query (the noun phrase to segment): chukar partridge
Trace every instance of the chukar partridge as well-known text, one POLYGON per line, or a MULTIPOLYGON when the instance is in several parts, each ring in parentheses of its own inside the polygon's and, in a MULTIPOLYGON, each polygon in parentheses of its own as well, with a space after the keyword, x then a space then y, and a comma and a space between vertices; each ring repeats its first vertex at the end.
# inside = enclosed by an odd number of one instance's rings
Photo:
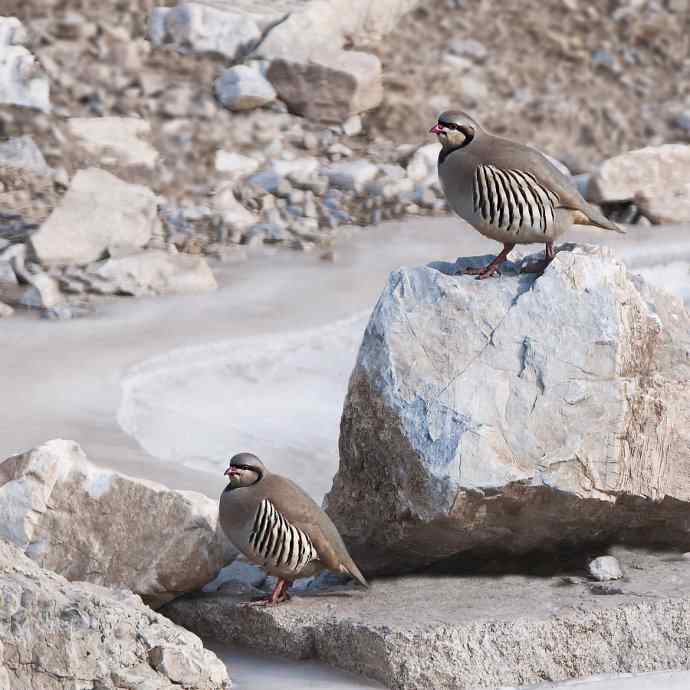
POLYGON ((573 183, 544 156, 533 148, 488 133, 470 116, 460 111, 445 111, 429 132, 437 136, 442 146, 438 160, 438 173, 448 203, 452 211, 471 224, 482 234, 503 243, 503 251, 484 268, 467 268, 464 273, 477 274, 480 279, 493 276, 516 244, 546 243, 545 260, 523 267, 523 272, 541 272, 554 256, 554 241, 575 224, 592 226, 601 229, 623 232, 617 225, 610 221, 596 208, 585 201, 573 183))
POLYGON ((335 526, 323 510, 301 489, 289 479, 268 471, 258 457, 249 453, 241 453, 232 457, 225 473, 230 479, 221 495, 219 509, 221 527, 230 540, 249 560, 265 569, 267 573, 277 577, 278 581, 271 595, 261 602, 275 604, 288 599, 287 590, 293 580, 314 575, 325 569, 350 575, 366 588, 367 582, 349 554, 335 526))

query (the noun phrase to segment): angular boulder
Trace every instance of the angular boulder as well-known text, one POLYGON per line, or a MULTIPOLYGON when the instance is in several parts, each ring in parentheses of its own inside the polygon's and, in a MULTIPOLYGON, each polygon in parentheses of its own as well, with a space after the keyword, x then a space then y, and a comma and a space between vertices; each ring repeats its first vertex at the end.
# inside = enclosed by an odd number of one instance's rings
POLYGON ((126 183, 108 172, 95 168, 77 171, 67 192, 59 205, 31 238, 31 244, 38 259, 46 266, 77 264, 85 264, 101 259, 110 245, 129 245, 141 247, 159 230, 160 223, 157 213, 157 197, 151 190, 143 186, 126 183))
POLYGON ((16 17, 0 17, 0 104, 12 105, 31 108, 49 112, 51 108, 49 96, 49 83, 47 77, 42 71, 35 57, 22 45, 27 42, 28 36, 23 24, 16 17))
POLYGON ((245 65, 237 65, 237 66, 224 70, 214 84, 216 96, 221 103, 231 111, 239 111, 257 108, 275 101, 276 93, 270 82, 257 70, 245 65))
POLYGON ((15 690, 65 690, 69 688, 107 688, 150 690, 222 690, 230 686, 226 668, 214 654, 204 648, 199 638, 146 607, 137 596, 126 590, 109 590, 100 586, 82 582, 70 583, 57 574, 42 569, 15 546, 0 538, 0 599, 3 603, 0 614, 0 689, 15 690))
POLYGON ((383 95, 381 63, 376 56, 358 51, 335 51, 331 49, 322 52, 305 61, 278 59, 272 61, 266 76, 280 97, 293 113, 315 120, 340 123, 353 115, 373 108, 380 104, 383 95))
POLYGON ((664 543, 690 548, 690 317, 680 301, 643 283, 604 249, 564 246, 541 277, 511 274, 489 282, 452 274, 472 261, 397 270, 392 274, 371 316, 351 378, 341 421, 339 468, 326 507, 365 572, 403 572, 461 554, 516 554, 598 542, 664 543))
POLYGON ((216 53, 236 62, 250 54, 271 60, 278 58, 305 60, 320 54, 325 50, 343 47, 348 41, 373 44, 394 28, 401 16, 418 4, 418 0, 382 0, 374 4, 369 0, 284 0, 278 3, 268 3, 257 0, 198 0, 194 2, 179 1, 175 8, 157 7, 152 10, 149 26, 149 34, 155 46, 170 44, 182 53, 216 53))
POLYGON ((72 441, 53 440, 26 453, 9 458, 0 464, 0 537, 13 543, 42 567, 52 570, 72 581, 83 580, 106 586, 125 587, 140 595, 152 606, 156 607, 182 593, 199 589, 213 578, 233 558, 235 553, 219 527, 216 502, 200 494, 170 490, 158 484, 126 476, 91 464, 78 444, 72 441))
MULTIPOLYGON (((157 7, 152 10, 149 26, 149 36, 154 46, 172 45, 181 53, 216 54, 234 61, 242 59, 257 45, 262 35, 262 27, 267 23, 255 15, 238 10, 230 3, 198 2, 181 2, 175 7, 157 7)), ((279 21, 284 14, 269 15, 268 21, 279 21)))
POLYGON ((4 142, 0 143, 0 166, 20 169, 25 170, 41 175, 50 175, 52 171, 45 160, 41 151, 30 136, 26 135, 19 137, 11 138, 4 142))
POLYGON ((67 123, 69 132, 86 155, 92 158, 94 164, 139 167, 149 170, 153 169, 159 156, 158 151, 145 140, 151 130, 150 124, 145 120, 134 117, 100 117, 98 118, 70 118, 67 123))
POLYGON ((682 144, 666 144, 627 152, 603 162, 597 171, 590 178, 587 189, 587 197, 596 203, 609 203, 635 200, 649 208, 652 218, 661 217, 663 222, 686 222, 690 220, 688 201, 673 201, 673 197, 677 195, 686 199, 690 182, 690 145, 682 144), (670 208, 663 208, 670 203, 670 208))
POLYGON ((184 254, 175 254, 161 250, 149 250, 109 259, 92 273, 112 286, 114 292, 133 296, 201 293, 215 290, 218 286, 214 276, 204 257, 184 254))

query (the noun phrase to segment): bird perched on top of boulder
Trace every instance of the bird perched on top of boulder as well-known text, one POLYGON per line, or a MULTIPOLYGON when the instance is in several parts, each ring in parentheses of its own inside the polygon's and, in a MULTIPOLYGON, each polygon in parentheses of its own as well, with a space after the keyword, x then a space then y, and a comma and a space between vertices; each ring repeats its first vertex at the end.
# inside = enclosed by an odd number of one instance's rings
POLYGON ((325 512, 300 488, 289 479, 268 471, 259 458, 250 453, 241 453, 232 457, 225 473, 230 479, 220 498, 219 515, 222 528, 230 540, 249 560, 265 569, 267 573, 279 578, 272 594, 261 603, 275 604, 288 599, 287 590, 293 580, 314 575, 325 569, 350 575, 366 588, 367 582, 348 552, 337 529, 325 512))
POLYGON ((516 244, 546 243, 545 260, 522 267, 524 272, 541 272, 554 256, 554 241, 575 224, 592 226, 599 229, 623 232, 617 225, 609 220, 595 207, 586 202, 570 179, 537 150, 511 140, 493 135, 486 131, 471 117, 463 112, 451 110, 442 113, 430 131, 437 136, 442 146, 438 160, 438 173, 448 204, 453 211, 476 228, 482 234, 503 243, 503 251, 484 268, 467 268, 464 273, 477 274, 480 279, 493 276, 516 244))

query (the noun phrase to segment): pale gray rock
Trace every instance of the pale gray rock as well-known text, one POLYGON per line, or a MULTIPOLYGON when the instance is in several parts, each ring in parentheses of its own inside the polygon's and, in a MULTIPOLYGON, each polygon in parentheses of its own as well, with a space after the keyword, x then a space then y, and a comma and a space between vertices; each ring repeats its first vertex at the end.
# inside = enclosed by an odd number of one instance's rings
POLYGON ((628 152, 604 161, 591 177, 587 192, 588 199, 597 203, 623 201, 630 201, 641 194, 649 198, 663 196, 672 190, 682 187, 690 183, 690 145, 680 144, 667 144, 659 146, 654 146, 628 152))
POLYGON ((21 137, 11 138, 4 142, 0 143, 0 166, 5 166, 27 170, 40 175, 48 175, 52 172, 41 152, 30 136, 26 135, 21 137))
POLYGON ((11 261, 0 260, 0 283, 3 283, 16 285, 18 281, 15 272, 12 267, 11 261))
POLYGON ((498 280, 484 281, 453 274, 480 258, 396 271, 390 277, 369 321, 350 382, 341 423, 339 468, 326 506, 359 565, 367 572, 401 572, 453 556, 475 552, 522 553, 597 540, 676 544, 690 541, 690 393, 690 316, 680 300, 652 288, 631 274, 607 250, 565 245, 541 277, 507 274, 498 280))
POLYGON ((245 65, 238 65, 231 68, 224 70, 214 84, 216 96, 221 103, 230 110, 239 111, 257 108, 272 102, 276 97, 275 90, 269 81, 257 70, 245 65))
POLYGON ((0 104, 15 105, 40 110, 46 112, 50 112, 49 84, 47 76, 43 73, 35 57, 24 46, 28 37, 23 25, 16 17, 0 17, 0 104))
POLYGON ((27 307, 41 309, 48 309, 60 304, 64 299, 62 295, 57 281, 46 273, 33 274, 26 274, 31 284, 31 285, 24 293, 20 299, 20 304, 27 307))
MULTIPOLYGON (((227 183, 220 186, 217 190, 213 198, 213 207, 216 212, 220 214, 224 223, 239 231, 243 231, 258 222, 258 217, 242 205, 240 201, 235 197, 234 190, 234 185, 231 183, 227 183)), ((256 176, 254 176, 248 180, 252 182, 256 176)))
POLYGON ((343 189, 350 190, 360 191, 377 176, 379 170, 378 166, 364 159, 334 163, 321 169, 320 174, 328 178, 331 186, 343 189))
POLYGON ((291 112, 311 119, 327 122, 342 122, 351 116, 373 108, 380 104, 383 96, 381 63, 376 56, 358 51, 337 51, 325 50, 305 61, 278 59, 272 61, 267 73, 267 78, 273 85, 278 95, 287 105, 291 112))
POLYGON ((414 7, 419 0, 382 0, 374 4, 367 0, 278 0, 269 4, 258 0, 200 0, 191 3, 181 0, 175 8, 157 7, 152 10, 149 26, 149 34, 154 45, 172 44, 179 52, 216 53, 237 62, 253 51, 253 55, 270 60, 282 58, 304 61, 319 55, 325 50, 343 47, 349 40, 361 44, 374 44, 393 28, 402 15, 414 7))
POLYGON ((219 54, 233 61, 240 60, 250 52, 260 40, 262 33, 254 15, 236 10, 231 3, 219 3, 220 7, 214 7, 212 3, 193 2, 187 3, 181 2, 175 7, 157 7, 152 10, 149 26, 149 36, 154 46, 172 45, 181 53, 219 54))
POLYGON ((408 177, 415 181, 427 180, 430 176, 437 176, 437 160, 442 146, 438 143, 433 143, 422 146, 416 150, 410 159, 406 168, 408 177))
POLYGON ((655 190, 646 189, 637 193, 634 200, 643 215, 655 224, 677 224, 690 222, 690 180, 684 184, 673 183, 670 187, 665 189, 661 187, 655 190))
POLYGON ((531 685, 545 680, 558 681, 604 673, 638 672, 687 667, 690 641, 690 569, 687 562, 654 553, 617 552, 630 575, 621 595, 593 596, 586 581, 575 578, 566 586, 561 575, 535 577, 507 572, 500 577, 465 573, 462 577, 437 574, 375 580, 367 592, 340 585, 296 591, 289 605, 274 607, 239 606, 252 595, 228 596, 232 589, 229 580, 218 593, 176 600, 163 609, 164 614, 197 634, 297 659, 316 659, 375 679, 392 690, 470 690, 531 685))
POLYGON ((254 158, 237 153, 223 150, 218 150, 216 153, 214 166, 216 171, 232 178, 238 178, 250 175, 256 171, 259 166, 259 162, 254 158))
POLYGON ((357 115, 353 115, 345 121, 342 125, 342 129, 343 133, 347 136, 356 136, 362 132, 362 121, 361 116, 357 115))
POLYGON ((298 178, 308 178, 315 174, 319 168, 319 159, 312 157, 304 157, 293 159, 278 159, 271 161, 270 170, 274 172, 280 177, 290 177, 294 176, 298 178))
POLYGON ((13 545, 0 538, 0 600, 4 602, 0 615, 0 687, 4 690, 73 690, 80 688, 158 690, 223 690, 231 686, 225 666, 213 653, 205 649, 197 636, 175 625, 143 604, 140 598, 125 589, 112 590, 84 582, 69 582, 59 575, 41 568, 13 545))
POLYGON ((133 117, 100 117, 98 118, 70 118, 67 123, 67 129, 80 147, 91 159, 93 164, 143 167, 149 170, 154 168, 159 156, 158 151, 145 139, 151 132, 150 124, 145 120, 133 117))
POLYGON ((77 171, 67 192, 59 205, 31 238, 30 242, 37 257, 45 265, 51 266, 65 264, 86 264, 101 258, 110 245, 118 244, 145 245, 157 230, 160 224, 157 213, 157 196, 144 186, 127 183, 107 172, 96 168, 77 171))
MULTIPOLYGON (((14 310, 11 306, 0 301, 0 318, 6 318, 12 316, 14 312, 14 310)), ((1 676, 0 679, 1 681, 1 676)))
POLYGON ((593 559, 588 565, 588 570, 591 577, 598 581, 604 581, 617 580, 623 578, 623 573, 620 564, 616 558, 612 556, 603 556, 593 559))
POLYGON ((223 566, 232 560, 235 553, 219 527, 216 502, 198 493, 174 491, 155 483, 133 478, 91 464, 77 443, 54 439, 26 453, 9 458, 0 464, 0 538, 10 541, 42 567, 50 569, 71 580, 84 580, 106 586, 125 587, 141 595, 154 607, 184 592, 199 589, 216 575, 223 566))
POLYGON ((114 287, 116 292, 132 296, 201 293, 215 290, 218 286, 214 276, 204 257, 187 254, 176 254, 161 250, 152 249, 133 254, 128 254, 107 260, 94 271, 95 275, 114 287))
POLYGON ((449 43, 448 48, 452 54, 463 57, 467 57, 475 61, 480 62, 484 61, 488 54, 486 47, 479 41, 469 38, 471 39, 454 39, 449 43))

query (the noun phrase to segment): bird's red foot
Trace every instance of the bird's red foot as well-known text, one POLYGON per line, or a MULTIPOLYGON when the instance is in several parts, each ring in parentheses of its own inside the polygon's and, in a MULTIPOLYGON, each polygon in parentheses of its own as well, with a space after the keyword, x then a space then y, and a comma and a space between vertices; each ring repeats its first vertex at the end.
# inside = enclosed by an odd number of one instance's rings
POLYGON ((500 276, 502 271, 496 266, 492 267, 491 265, 484 267, 469 267, 463 271, 463 274, 476 275, 478 280, 483 280, 495 276, 500 276))
POLYGON ((292 583, 290 581, 279 579, 271 594, 267 596, 257 598, 247 602, 243 602, 241 606, 271 606, 288 601, 289 601, 290 597, 287 590, 292 583))

